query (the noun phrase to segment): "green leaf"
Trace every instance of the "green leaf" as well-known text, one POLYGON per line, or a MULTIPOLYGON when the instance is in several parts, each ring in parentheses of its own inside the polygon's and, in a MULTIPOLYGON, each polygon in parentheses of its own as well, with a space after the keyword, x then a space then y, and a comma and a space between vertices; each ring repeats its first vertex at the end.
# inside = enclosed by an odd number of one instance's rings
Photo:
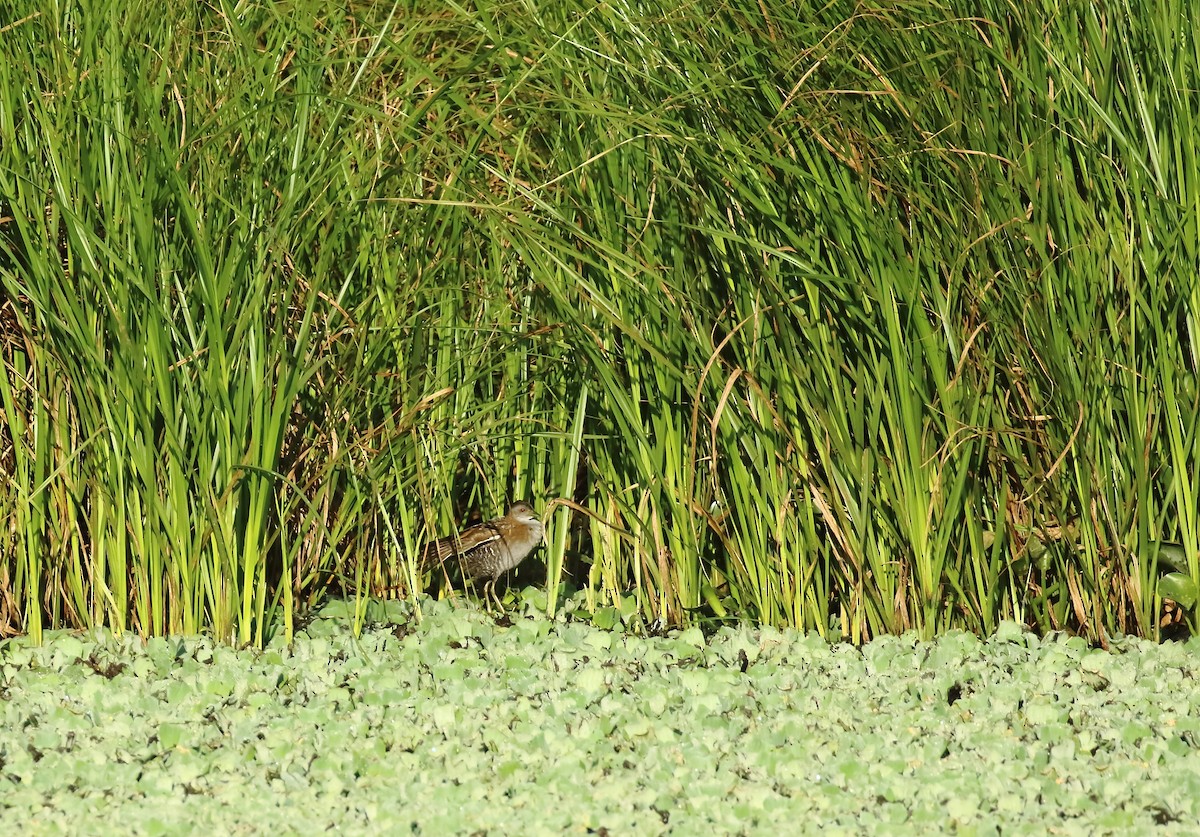
POLYGON ((185 730, 182 725, 175 723, 164 723, 159 725, 157 735, 158 741, 162 748, 166 750, 173 749, 179 744, 183 737, 185 730))
POLYGON ((1164 599, 1168 599, 1175 602, 1185 609, 1190 609, 1196 604, 1198 596, 1197 586, 1190 576, 1177 572, 1171 572, 1159 579, 1157 590, 1158 595, 1164 599))

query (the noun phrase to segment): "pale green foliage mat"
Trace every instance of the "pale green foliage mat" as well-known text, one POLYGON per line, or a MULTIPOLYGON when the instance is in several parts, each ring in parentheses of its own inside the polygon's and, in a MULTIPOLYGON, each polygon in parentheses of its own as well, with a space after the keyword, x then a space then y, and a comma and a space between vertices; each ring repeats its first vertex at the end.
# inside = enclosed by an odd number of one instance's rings
POLYGON ((278 642, 263 652, 236 651, 202 638, 164 639, 57 634, 42 648, 11 640, 0 649, 0 821, 31 833, 320 833, 658 834, 927 833, 995 834, 1188 832, 1200 823, 1200 686, 1196 642, 1161 645, 1119 639, 1109 654, 1067 637, 1038 639, 1009 624, 987 642, 961 632, 927 644, 907 637, 879 639, 861 649, 770 629, 723 629, 707 642, 698 629, 659 639, 599 630, 581 623, 516 616, 508 628, 467 607, 425 601, 420 625, 391 610, 398 624, 376 624, 355 640, 342 613, 330 608, 287 648, 278 642))

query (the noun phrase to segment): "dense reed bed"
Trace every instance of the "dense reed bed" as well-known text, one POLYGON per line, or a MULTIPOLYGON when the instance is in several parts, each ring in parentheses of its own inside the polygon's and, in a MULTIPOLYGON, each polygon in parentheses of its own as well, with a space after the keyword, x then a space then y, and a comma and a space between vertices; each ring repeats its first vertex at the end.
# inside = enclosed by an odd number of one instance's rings
POLYGON ((385 582, 410 595, 429 582, 408 559, 429 535, 522 496, 549 510, 544 582, 548 609, 577 588, 594 611, 650 624, 745 618, 854 640, 913 629, 928 637, 955 626, 987 634, 1003 619, 1102 638, 1194 627, 1200 555, 1198 397, 1200 51, 1181 4, 895 2, 801 6, 734 0, 670 3, 268 4, 23 1, 0 25, 0 556, 0 634, 91 624, 150 634, 209 631, 231 642, 261 644, 324 596, 385 582))

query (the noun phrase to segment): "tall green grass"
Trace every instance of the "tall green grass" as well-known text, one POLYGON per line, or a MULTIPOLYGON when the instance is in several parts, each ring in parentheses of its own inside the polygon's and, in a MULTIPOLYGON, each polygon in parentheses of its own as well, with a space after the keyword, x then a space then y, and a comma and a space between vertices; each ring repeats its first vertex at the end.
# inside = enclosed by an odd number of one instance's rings
POLYGON ((1156 636, 1168 622, 1194 630, 1200 555, 1196 365, 1200 223, 1196 138, 1200 52, 1179 4, 1039 7, 912 2, 797 8, 739 1, 692 4, 364 4, 333 12, 315 4, 171 6, 29 2, 0 24, 0 319, 3 325, 0 632, 99 624, 146 633, 211 631, 235 643, 260 643, 326 594, 384 588, 410 596, 430 581, 411 560, 425 539, 522 496, 551 511, 544 576, 522 566, 517 583, 546 583, 548 610, 572 587, 586 587, 589 605, 649 625, 748 617, 857 640, 894 631, 992 630, 1002 618, 1103 638, 1114 631, 1156 636))

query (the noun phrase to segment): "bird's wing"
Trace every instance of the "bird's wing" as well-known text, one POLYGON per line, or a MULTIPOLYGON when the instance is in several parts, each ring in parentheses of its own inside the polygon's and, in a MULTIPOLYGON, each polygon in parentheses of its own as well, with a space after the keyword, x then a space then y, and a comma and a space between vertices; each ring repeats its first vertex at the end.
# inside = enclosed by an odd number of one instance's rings
POLYGON ((435 563, 440 563, 452 556, 465 554, 485 544, 499 539, 501 535, 499 528, 490 522, 486 522, 468 528, 457 536, 450 536, 439 539, 427 545, 425 549, 425 561, 430 564, 435 563))

